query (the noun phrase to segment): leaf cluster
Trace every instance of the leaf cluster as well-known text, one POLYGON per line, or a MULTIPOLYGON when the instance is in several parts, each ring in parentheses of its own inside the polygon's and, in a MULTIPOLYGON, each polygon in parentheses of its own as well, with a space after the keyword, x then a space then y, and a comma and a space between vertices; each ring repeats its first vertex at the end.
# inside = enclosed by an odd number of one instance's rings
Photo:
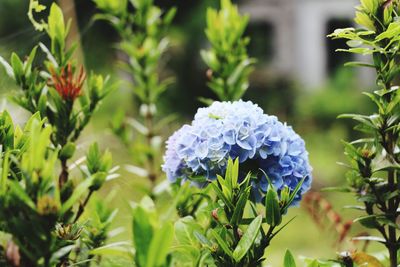
POLYGON ((301 182, 291 193, 289 189, 281 191, 279 196, 275 188, 270 183, 265 199, 264 211, 260 214, 258 208, 251 200, 251 193, 252 187, 251 182, 252 176, 250 172, 244 179, 239 179, 239 161, 229 160, 225 177, 217 176, 217 180, 208 185, 216 195, 216 199, 207 204, 211 214, 212 221, 206 228, 194 220, 191 216, 182 218, 175 226, 177 234, 182 232, 182 236, 178 237, 179 249, 179 255, 184 258, 194 257, 197 262, 209 261, 211 257, 217 266, 259 266, 265 260, 264 252, 272 240, 290 221, 282 225, 282 219, 301 186, 301 182))
POLYGON ((231 101, 240 99, 249 87, 248 78, 253 69, 255 59, 249 57, 247 53, 247 46, 251 40, 247 37, 243 36, 249 20, 249 16, 240 14, 236 5, 232 4, 230 0, 221 0, 221 9, 218 11, 211 8, 207 9, 207 22, 206 35, 211 45, 210 49, 201 51, 202 58, 209 68, 208 75, 209 81, 208 85, 212 91, 216 94, 219 100, 231 101))

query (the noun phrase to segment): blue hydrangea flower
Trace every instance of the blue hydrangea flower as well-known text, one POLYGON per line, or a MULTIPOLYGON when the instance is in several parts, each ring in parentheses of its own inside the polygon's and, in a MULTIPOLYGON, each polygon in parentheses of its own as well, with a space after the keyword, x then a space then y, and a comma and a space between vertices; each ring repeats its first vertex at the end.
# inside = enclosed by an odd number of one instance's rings
POLYGON ((312 169, 309 162, 304 140, 289 126, 278 121, 277 117, 264 114, 262 109, 250 101, 246 102, 240 100, 233 102, 215 102, 209 107, 199 109, 191 125, 185 125, 168 139, 166 153, 164 159, 165 163, 162 167, 171 183, 181 180, 186 180, 199 175, 205 176, 209 180, 214 180, 217 174, 224 175, 229 156, 233 159, 239 158, 242 170, 258 173, 257 179, 253 179, 253 196, 259 201, 268 188, 268 180, 258 169, 263 170, 276 188, 280 191, 286 186, 293 190, 300 181, 305 178, 304 182, 294 202, 296 205, 300 200, 302 195, 310 189, 312 178, 311 173, 312 169))

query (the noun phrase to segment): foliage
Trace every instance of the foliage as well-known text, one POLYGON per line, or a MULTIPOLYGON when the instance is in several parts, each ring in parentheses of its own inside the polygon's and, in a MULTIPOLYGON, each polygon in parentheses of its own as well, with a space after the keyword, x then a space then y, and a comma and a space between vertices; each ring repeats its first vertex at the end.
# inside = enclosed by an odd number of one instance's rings
POLYGON ((398 263, 398 252, 400 248, 397 219, 399 215, 400 193, 399 195, 400 179, 399 167, 400 159, 399 147, 400 133, 400 121, 399 117, 400 111, 400 96, 396 79, 400 72, 398 64, 399 56, 399 42, 400 24, 398 20, 399 5, 398 1, 363 0, 357 8, 355 21, 362 27, 358 29, 350 28, 336 30, 330 37, 348 39, 349 49, 339 50, 346 52, 371 56, 373 63, 353 62, 347 64, 372 68, 376 70, 378 90, 371 93, 364 93, 376 106, 376 112, 371 115, 345 114, 340 117, 354 119, 358 123, 355 128, 364 134, 365 138, 354 141, 350 143, 345 142, 345 153, 349 159, 347 179, 349 184, 349 191, 354 193, 358 201, 362 202, 366 208, 362 210, 366 213, 355 220, 367 228, 376 229, 383 237, 361 237, 357 238, 380 242, 385 245, 389 252, 391 267, 396 267, 398 263))
POLYGON ((265 200, 264 212, 260 215, 256 205, 250 199, 250 192, 252 188, 250 172, 241 182, 239 178, 239 159, 233 161, 229 159, 225 178, 219 176, 217 180, 209 184, 216 196, 211 214, 212 222, 209 226, 205 227, 194 221, 192 217, 185 217, 179 220, 175 225, 178 236, 179 249, 180 257, 194 260, 198 264, 210 261, 210 255, 217 266, 260 266, 264 259, 264 251, 269 246, 271 241, 291 220, 282 225, 282 219, 293 202, 297 193, 301 189, 302 182, 299 183, 293 191, 286 191, 279 196, 274 186, 270 183, 265 200), (264 231, 264 225, 268 226, 268 230, 264 231))
POLYGON ((160 221, 155 210, 154 204, 150 198, 144 198, 140 204, 134 207, 133 214, 133 239, 136 250, 135 255, 135 262, 137 266, 141 267, 143 266, 148 267, 169 266, 169 262, 171 261, 170 250, 174 236, 174 228, 172 223, 160 221))
MULTIPOLYGON (((140 120, 132 118, 125 118, 123 110, 116 114, 112 126, 115 133, 130 150, 132 155, 137 155, 140 151, 139 161, 134 163, 146 166, 144 172, 135 172, 136 175, 147 177, 154 185, 159 175, 159 165, 161 152, 160 131, 166 121, 160 121, 156 119, 157 111, 157 104, 162 94, 167 88, 172 80, 160 78, 158 72, 161 65, 161 59, 170 45, 166 32, 174 17, 176 9, 172 8, 165 13, 158 7, 154 5, 153 0, 133 0, 129 1, 99 0, 94 0, 101 13, 97 14, 94 18, 108 21, 115 29, 121 38, 118 48, 127 55, 129 60, 120 62, 122 67, 131 77, 131 86, 139 106, 140 120), (129 12, 132 6, 136 12, 129 12), (131 130, 135 131, 133 135, 131 130)), ((135 166, 129 170, 144 169, 135 166)))
POLYGON ((247 53, 247 45, 251 42, 249 38, 243 36, 250 17, 240 15, 237 6, 233 5, 229 0, 221 0, 221 10, 218 11, 211 8, 207 9, 207 24, 206 35, 211 45, 211 49, 201 51, 202 58, 209 68, 207 75, 210 80, 208 84, 210 88, 217 96, 219 100, 225 101, 239 100, 243 95, 249 86, 248 78, 253 69, 255 60, 249 57, 247 53))
POLYGON ((65 23, 62 11, 55 3, 51 6, 47 20, 35 21, 34 14, 42 11, 46 8, 37 1, 30 1, 29 16, 38 30, 45 30, 50 40, 50 50, 42 43, 33 48, 29 56, 23 61, 14 52, 9 63, 0 56, 0 61, 7 73, 22 89, 19 94, 13 97, 13 101, 21 107, 34 114, 25 127, 24 131, 14 126, 7 112, 1 114, 2 180, 1 210, 2 232, 10 234, 12 242, 16 248, 15 258, 7 260, 16 266, 64 266, 68 264, 80 262, 90 262, 92 258, 90 251, 104 244, 113 215, 104 208, 95 209, 92 214, 97 220, 88 219, 88 226, 80 219, 93 193, 99 190, 107 179, 113 178, 112 159, 109 151, 102 154, 96 144, 92 145, 85 157, 87 164, 78 163, 68 167, 68 160, 73 158, 76 148, 76 141, 88 123, 101 101, 113 89, 101 75, 90 74, 87 79, 82 66, 77 74, 77 67, 72 58, 77 44, 68 49, 66 45, 70 22, 65 23), (36 63, 39 47, 45 56, 44 62, 36 63), (85 235, 89 228, 98 234, 85 235), (82 178, 78 179, 79 172, 71 172, 75 169, 79 168, 82 178), (15 263, 15 259, 20 257, 20 263, 15 263), (61 164, 61 170, 57 169, 57 164, 61 164))
POLYGON ((76 240, 80 238, 84 225, 77 223, 79 213, 73 211, 74 207, 81 206, 80 200, 91 186, 95 185, 96 177, 101 173, 97 172, 83 176, 82 181, 75 187, 70 183, 64 187, 59 187, 56 165, 58 158, 59 149, 51 145, 52 127, 36 113, 26 124, 24 130, 14 126, 9 115, 5 110, 0 117, 2 129, 0 134, 2 151, 1 156, 1 188, 0 201, 2 205, 0 212, 2 224, 1 230, 6 233, 11 234, 13 243, 18 247, 21 266, 52 266, 64 261, 68 254, 78 247, 76 240))

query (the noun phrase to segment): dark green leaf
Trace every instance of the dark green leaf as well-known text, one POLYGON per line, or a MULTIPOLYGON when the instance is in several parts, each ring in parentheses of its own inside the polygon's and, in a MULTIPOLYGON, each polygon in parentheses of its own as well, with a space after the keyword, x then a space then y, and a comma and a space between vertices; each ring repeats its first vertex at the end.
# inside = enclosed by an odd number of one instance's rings
POLYGON ((266 221, 269 225, 274 226, 275 226, 279 225, 282 221, 282 217, 280 208, 279 204, 279 200, 277 192, 274 190, 272 186, 269 186, 266 197, 265 201, 266 213, 266 221))
POLYGON ((251 247, 260 233, 260 229, 262 224, 262 215, 258 215, 248 227, 246 231, 240 240, 234 251, 232 255, 234 260, 238 262, 244 257, 251 247))

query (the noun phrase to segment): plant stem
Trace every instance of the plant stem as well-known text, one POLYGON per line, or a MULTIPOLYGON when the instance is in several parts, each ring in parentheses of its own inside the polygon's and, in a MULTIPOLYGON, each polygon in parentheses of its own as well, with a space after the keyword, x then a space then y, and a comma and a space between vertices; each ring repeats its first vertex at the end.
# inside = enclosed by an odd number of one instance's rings
POLYGON ((76 223, 79 219, 83 213, 86 206, 92 195, 94 191, 92 190, 90 190, 89 194, 88 194, 83 203, 79 205, 79 208, 75 218, 73 222, 76 223))
POLYGON ((68 169, 67 160, 63 159, 61 159, 61 168, 62 168, 61 172, 59 176, 59 189, 61 190, 66 183, 67 183, 69 174, 68 169))
MULTIPOLYGON (((147 156, 147 166, 148 178, 149 180, 152 184, 152 188, 154 188, 157 179, 157 175, 155 169, 155 162, 153 153, 152 148, 152 140, 155 134, 154 133, 154 126, 153 128, 154 122, 154 116, 152 115, 150 109, 147 114, 145 116, 146 126, 148 130, 147 134, 146 135, 146 139, 147 145, 149 149, 147 156)), ((149 110, 150 108, 150 103, 148 106, 149 110)))
MULTIPOLYGON (((387 247, 389 251, 390 263, 390 267, 397 267, 397 253, 398 247, 397 242, 396 229, 394 226, 388 225, 388 234, 387 247)), ((396 202, 396 198, 392 197, 394 198, 389 199, 388 207, 390 212, 389 217, 390 221, 396 224, 397 211, 396 202)), ((395 183, 395 174, 394 170, 389 170, 388 173, 388 183, 390 191, 396 190, 395 183)))

